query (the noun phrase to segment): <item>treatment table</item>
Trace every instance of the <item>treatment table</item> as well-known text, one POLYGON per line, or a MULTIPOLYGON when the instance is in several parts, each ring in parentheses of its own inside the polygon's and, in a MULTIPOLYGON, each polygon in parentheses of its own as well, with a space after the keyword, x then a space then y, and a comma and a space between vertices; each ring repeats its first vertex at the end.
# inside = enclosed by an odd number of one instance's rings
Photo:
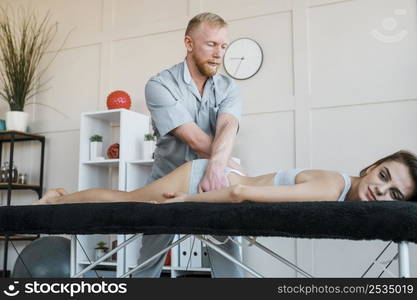
MULTIPOLYGON (((262 277, 256 271, 223 252, 208 236, 213 235, 240 236, 290 267, 305 277, 313 277, 291 262, 257 242, 253 237, 273 237, 316 238, 358 240, 376 240, 391 241, 398 244, 399 277, 410 277, 409 265, 408 242, 417 243, 417 203, 396 201, 384 202, 361 202, 292 202, 270 203, 196 203, 150 204, 134 202, 45 205, 9 206, 0 207, 0 235, 27 234, 136 234, 77 274, 73 273, 71 277, 79 277, 143 234, 185 234, 182 238, 173 242, 169 247, 162 249, 139 266, 122 275, 123 278, 128 276, 159 255, 163 255, 171 248, 193 235, 209 247, 222 254, 256 277, 262 277)), ((76 247, 76 241, 72 239, 72 252, 76 247)), ((75 264, 74 257, 71 263, 75 264)))

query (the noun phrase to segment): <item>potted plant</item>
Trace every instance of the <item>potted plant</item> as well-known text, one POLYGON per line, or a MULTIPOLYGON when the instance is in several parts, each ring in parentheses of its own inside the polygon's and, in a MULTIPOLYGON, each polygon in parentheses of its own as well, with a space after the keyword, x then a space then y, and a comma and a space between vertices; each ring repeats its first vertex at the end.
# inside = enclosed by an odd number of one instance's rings
POLYGON ((95 249, 95 260, 97 260, 106 254, 108 250, 108 247, 106 247, 106 243, 102 241, 101 241, 97 243, 97 247, 95 249))
POLYGON ((153 154, 155 149, 156 143, 156 137, 152 134, 145 134, 144 138, 143 149, 143 158, 144 160, 148 160, 153 159, 153 154))
POLYGON ((100 157, 102 157, 103 140, 101 135, 94 135, 90 137, 90 160, 95 160, 100 157))
POLYGON ((19 10, 19 13, 15 13, 6 8, 0 8, 0 97, 9 104, 10 111, 6 113, 6 126, 7 130, 15 130, 26 131, 28 118, 28 113, 24 112, 25 105, 31 97, 40 92, 40 88, 43 84, 39 82, 41 77, 55 57, 58 51, 49 63, 43 69, 39 70, 40 63, 46 51, 50 45, 57 32, 57 23, 50 25, 50 20, 49 13, 43 18, 39 20, 34 13, 23 9, 19 10))

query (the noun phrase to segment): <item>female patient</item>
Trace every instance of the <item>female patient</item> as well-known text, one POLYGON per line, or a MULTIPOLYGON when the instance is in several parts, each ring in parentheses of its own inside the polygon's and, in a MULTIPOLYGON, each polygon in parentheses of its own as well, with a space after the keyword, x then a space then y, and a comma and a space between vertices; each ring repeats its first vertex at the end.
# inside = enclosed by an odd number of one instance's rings
POLYGON ((162 178, 148 185, 130 192, 117 191, 100 189, 94 189, 68 194, 61 188, 48 191, 36 204, 52 204, 98 202, 125 202, 130 201, 151 203, 198 202, 233 202, 237 203, 245 201, 262 202, 307 201, 349 201, 354 200, 369 201, 405 200, 416 201, 417 191, 417 158, 414 154, 402 150, 379 160, 361 171, 358 177, 350 177, 344 174, 332 171, 295 169, 253 177, 246 177, 231 169, 226 169, 226 174, 231 186, 225 189, 201 193, 197 193, 197 187, 204 174, 207 160, 199 159, 184 164, 162 178))

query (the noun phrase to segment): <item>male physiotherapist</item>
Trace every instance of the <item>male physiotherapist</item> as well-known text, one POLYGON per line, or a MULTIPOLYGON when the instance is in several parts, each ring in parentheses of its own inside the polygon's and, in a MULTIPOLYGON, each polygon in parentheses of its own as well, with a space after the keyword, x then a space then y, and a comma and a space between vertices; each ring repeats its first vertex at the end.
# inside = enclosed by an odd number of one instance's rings
MULTIPOLYGON (((227 23, 219 16, 211 13, 202 13, 191 19, 186 29, 184 41, 187 52, 185 61, 163 71, 149 80, 145 89, 145 95, 148 108, 151 114, 153 127, 157 137, 157 147, 155 153, 155 159, 149 183, 160 178, 186 162, 198 158, 205 158, 209 159, 205 174, 199 186, 202 192, 228 187, 228 181, 223 170, 228 166, 243 171, 231 158, 231 154, 241 114, 242 101, 237 88, 233 81, 229 78, 217 73, 222 61, 223 56, 228 43, 227 23)), ((213 277, 242 277, 243 273, 240 269, 228 260, 213 250, 209 250, 209 259, 211 263, 213 277)), ((169 245, 173 239, 174 235, 144 235, 139 259, 140 263, 169 245)), ((134 275, 138 277, 159 277, 166 256, 163 256, 154 260, 143 269, 134 275)), ((225 237, 215 237, 223 250, 239 259, 239 249, 235 242, 225 237)))

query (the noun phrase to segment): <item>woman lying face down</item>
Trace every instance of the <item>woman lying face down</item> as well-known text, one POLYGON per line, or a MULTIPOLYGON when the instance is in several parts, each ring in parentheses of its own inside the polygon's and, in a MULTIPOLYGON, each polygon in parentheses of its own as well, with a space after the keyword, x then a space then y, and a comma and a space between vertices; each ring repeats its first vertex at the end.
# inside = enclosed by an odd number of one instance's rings
POLYGON ((245 201, 258 202, 320 201, 396 201, 401 200, 416 201, 417 163, 417 157, 410 152, 400 151, 379 160, 360 172, 360 176, 354 177, 334 171, 296 169, 272 173, 254 177, 244 176, 230 169, 225 171, 231 186, 225 189, 201 193, 197 193, 199 180, 204 173, 207 160, 195 160, 184 164, 170 173, 148 185, 130 192, 99 189, 92 189, 69 194, 62 188, 49 190, 44 197, 33 204, 53 204, 76 203, 105 202, 141 202, 154 204, 184 202, 233 202, 237 203, 245 201))

